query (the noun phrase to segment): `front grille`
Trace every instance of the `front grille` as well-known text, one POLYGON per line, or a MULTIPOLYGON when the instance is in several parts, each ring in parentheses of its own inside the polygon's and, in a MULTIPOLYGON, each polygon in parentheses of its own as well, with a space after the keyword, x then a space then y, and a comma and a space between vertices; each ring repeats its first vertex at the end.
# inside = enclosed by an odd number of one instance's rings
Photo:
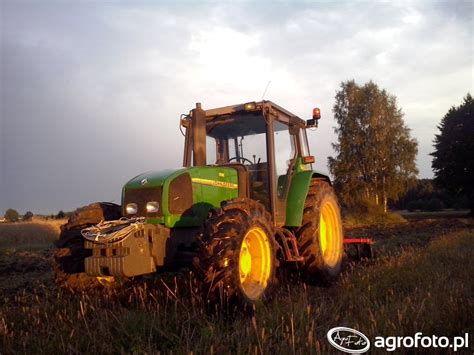
POLYGON ((189 174, 185 172, 185 174, 180 175, 172 181, 169 187, 169 209, 170 213, 177 214, 181 214, 186 211, 190 211, 193 203, 193 195, 191 178, 189 174))
MULTIPOLYGON (((149 188, 129 189, 125 191, 124 202, 124 209, 128 203, 137 203, 137 212, 136 216, 143 217, 163 217, 162 206, 162 187, 147 187, 149 188), (158 212, 154 213, 147 213, 146 208, 146 204, 151 201, 157 201, 160 205, 158 212)), ((124 214, 128 217, 132 216, 124 214)))

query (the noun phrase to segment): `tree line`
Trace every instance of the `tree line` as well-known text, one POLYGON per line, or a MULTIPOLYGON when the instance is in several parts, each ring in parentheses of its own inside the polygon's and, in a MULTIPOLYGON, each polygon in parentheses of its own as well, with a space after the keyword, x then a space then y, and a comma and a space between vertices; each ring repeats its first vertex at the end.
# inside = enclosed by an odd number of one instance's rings
POLYGON ((469 208, 469 204, 466 196, 452 194, 449 190, 436 184, 434 179, 418 179, 414 185, 397 201, 393 201, 390 207, 397 210, 407 210, 411 212, 416 211, 439 211, 443 209, 453 209, 457 210, 469 208))
POLYGON ((462 104, 458 107, 452 107, 442 119, 438 128, 440 132, 434 138, 434 148, 432 165, 435 177, 433 181, 417 180, 416 156, 418 144, 411 134, 403 119, 404 115, 395 96, 380 88, 372 81, 360 86, 353 80, 342 82, 336 94, 333 112, 337 125, 334 129, 338 140, 333 146, 336 156, 328 158, 328 167, 333 177, 334 185, 345 208, 351 210, 370 210, 374 206, 386 212, 389 206, 416 209, 434 210, 444 207, 469 203, 472 214, 474 197, 473 181, 474 143, 474 131, 472 115, 474 103, 470 94, 466 95, 462 104), (431 197, 413 198, 423 189, 431 190, 431 197))
MULTIPOLYGON (((11 223, 15 222, 24 221, 30 221, 32 220, 34 216, 33 212, 29 211, 27 211, 24 215, 20 215, 20 214, 17 210, 10 208, 8 209, 7 209, 4 215, 4 220, 11 223)), ((48 219, 62 219, 68 217, 73 213, 71 212, 65 212, 61 210, 56 214, 52 214, 47 216, 42 216, 47 218, 48 219)))

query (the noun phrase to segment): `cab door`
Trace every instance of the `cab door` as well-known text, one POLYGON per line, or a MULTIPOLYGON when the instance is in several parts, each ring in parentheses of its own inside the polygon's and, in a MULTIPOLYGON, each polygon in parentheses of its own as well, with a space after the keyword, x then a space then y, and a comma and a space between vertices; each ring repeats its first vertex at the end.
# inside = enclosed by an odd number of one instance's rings
POLYGON ((275 181, 276 185, 275 212, 276 226, 284 226, 286 219, 286 202, 297 155, 297 148, 296 150, 298 128, 297 130, 280 121, 274 119, 273 124, 273 137, 275 160, 275 181))

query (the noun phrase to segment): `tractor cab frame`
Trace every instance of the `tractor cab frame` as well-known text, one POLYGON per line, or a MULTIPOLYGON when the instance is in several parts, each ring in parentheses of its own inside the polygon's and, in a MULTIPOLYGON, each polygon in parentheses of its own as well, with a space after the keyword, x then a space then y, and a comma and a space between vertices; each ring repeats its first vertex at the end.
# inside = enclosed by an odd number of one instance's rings
POLYGON ((260 201, 271 212, 275 226, 285 226, 288 194, 295 172, 311 171, 314 157, 310 155, 306 129, 309 123, 270 101, 260 101, 205 110, 199 104, 181 119, 181 125, 185 130, 185 141, 183 161, 183 167, 198 166, 225 166, 234 167, 239 173, 239 197, 245 197, 260 201))

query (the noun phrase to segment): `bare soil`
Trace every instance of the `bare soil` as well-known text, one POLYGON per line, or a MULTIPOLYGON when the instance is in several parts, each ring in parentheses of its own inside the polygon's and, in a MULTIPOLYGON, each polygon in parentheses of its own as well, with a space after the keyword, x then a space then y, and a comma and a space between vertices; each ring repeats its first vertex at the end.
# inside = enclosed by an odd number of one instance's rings
MULTIPOLYGON (((52 243, 57 237, 57 229, 30 225, 0 226, 0 353, 38 352, 70 353, 81 352, 115 353, 119 352, 206 353, 226 352, 243 353, 281 353, 314 354, 334 352, 325 339, 326 331, 335 326, 348 326, 360 330, 372 338, 378 335, 409 335, 421 330, 424 334, 455 336, 469 332, 472 339, 474 306, 473 294, 474 220, 465 218, 424 218, 410 220, 403 224, 352 228, 346 230, 346 237, 368 237, 374 239, 377 258, 356 263, 347 262, 339 281, 331 286, 308 286, 295 279, 282 279, 273 301, 267 305, 258 305, 254 315, 235 315, 230 318, 218 311, 210 314, 203 305, 200 296, 193 291, 192 275, 187 272, 166 275, 151 282, 134 283, 117 290, 92 290, 84 293, 58 289, 53 282, 52 263, 52 243)), ((472 348, 457 353, 472 353, 472 348)), ((432 349, 428 353, 438 353, 432 349)))

